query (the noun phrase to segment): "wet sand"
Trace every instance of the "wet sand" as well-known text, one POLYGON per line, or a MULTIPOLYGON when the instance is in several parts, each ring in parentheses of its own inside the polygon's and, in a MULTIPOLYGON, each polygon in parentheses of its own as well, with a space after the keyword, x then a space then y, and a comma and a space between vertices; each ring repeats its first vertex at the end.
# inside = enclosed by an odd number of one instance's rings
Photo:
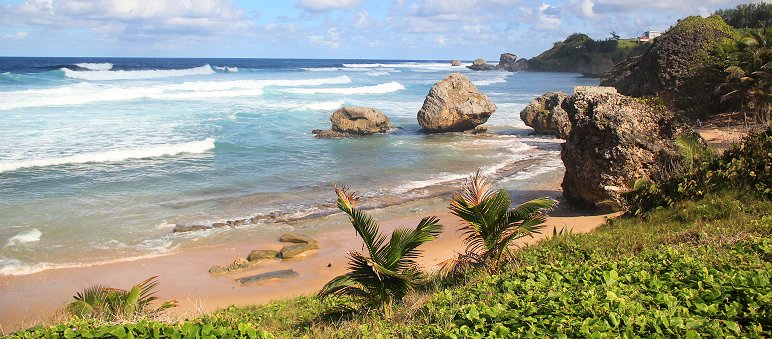
MULTIPOLYGON (((38 324, 51 323, 57 310, 71 300, 74 293, 92 285, 99 284, 119 288, 127 288, 151 276, 159 276, 158 296, 161 300, 178 299, 180 306, 168 314, 175 319, 190 318, 227 306, 257 304, 295 296, 315 294, 327 281, 345 272, 347 263, 346 252, 352 249, 361 250, 362 245, 343 214, 335 214, 318 220, 307 220, 303 223, 321 222, 340 225, 338 228, 311 235, 318 240, 320 249, 286 260, 271 259, 262 261, 248 270, 220 275, 210 275, 207 270, 214 265, 228 263, 239 257, 244 257, 253 249, 279 249, 283 245, 276 239, 245 239, 222 245, 189 249, 164 256, 86 267, 57 269, 19 276, 0 276, 0 325, 5 333, 38 324), (292 268, 300 274, 297 278, 286 280, 275 280, 244 286, 233 279, 275 270, 292 268)), ((448 197, 441 197, 429 204, 419 201, 395 207, 391 214, 374 211, 373 215, 381 224, 381 230, 388 233, 398 226, 414 227, 424 216, 435 215, 439 217, 444 228, 442 235, 422 247, 424 253, 419 262, 427 269, 464 249, 458 229, 460 225, 459 219, 447 211, 448 197)), ((544 234, 523 241, 530 244, 552 233, 553 226, 559 229, 567 227, 575 233, 586 233, 602 223, 608 215, 584 215, 563 207, 552 212, 546 223, 544 234)), ((560 197, 559 181, 554 180, 537 189, 516 193, 516 202, 543 196, 560 197)), ((296 232, 303 233, 303 225, 294 225, 296 232)))

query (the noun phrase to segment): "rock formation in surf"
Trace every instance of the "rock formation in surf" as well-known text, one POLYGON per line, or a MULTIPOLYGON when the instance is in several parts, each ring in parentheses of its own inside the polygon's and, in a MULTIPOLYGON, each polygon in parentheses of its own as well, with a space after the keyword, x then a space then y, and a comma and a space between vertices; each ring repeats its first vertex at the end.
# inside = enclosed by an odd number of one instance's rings
POLYGON ((571 129, 571 125, 566 112, 561 106, 564 100, 569 96, 564 93, 560 92, 549 92, 532 100, 527 107, 523 109, 520 113, 521 120, 528 126, 533 128, 536 133, 554 135, 559 138, 566 139, 571 129))
POLYGON ((417 114, 418 121, 425 131, 430 133, 441 132, 453 132, 470 130, 486 122, 496 109, 496 105, 484 94, 478 91, 472 82, 465 76, 459 73, 453 73, 433 86, 425 99, 422 107, 417 114))
POLYGON ((319 138, 330 138, 360 136, 365 136, 377 133, 387 133, 392 127, 387 116, 382 112, 374 108, 364 107, 344 107, 335 111, 331 116, 332 128, 329 130, 314 130, 313 133, 319 138))

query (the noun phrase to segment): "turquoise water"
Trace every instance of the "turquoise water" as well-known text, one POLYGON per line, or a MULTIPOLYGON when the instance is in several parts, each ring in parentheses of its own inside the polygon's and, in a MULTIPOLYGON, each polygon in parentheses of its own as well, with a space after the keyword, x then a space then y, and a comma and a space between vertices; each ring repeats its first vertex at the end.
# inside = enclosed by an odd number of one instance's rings
MULTIPOLYGON (((333 200, 332 183, 351 186, 380 206, 432 195, 436 188, 452 184, 478 168, 516 187, 525 187, 541 173, 559 169, 559 139, 529 136, 530 129, 519 120, 519 111, 533 98, 551 90, 570 92, 575 85, 597 85, 597 80, 566 73, 510 72, 475 72, 437 62, 333 60, 197 59, 42 59, 0 58, 0 274, 26 274, 46 269, 167 253, 216 236, 215 232, 171 234, 174 224, 203 224, 273 214, 296 218, 328 211, 333 200), (431 85, 455 71, 463 72, 499 106, 487 125, 495 135, 482 137, 457 134, 422 135, 415 117, 431 85), (367 138, 318 141, 309 131, 330 126, 329 114, 343 105, 365 105, 383 110, 401 130, 367 138)), ((261 219, 251 230, 276 227, 275 223, 261 219)))

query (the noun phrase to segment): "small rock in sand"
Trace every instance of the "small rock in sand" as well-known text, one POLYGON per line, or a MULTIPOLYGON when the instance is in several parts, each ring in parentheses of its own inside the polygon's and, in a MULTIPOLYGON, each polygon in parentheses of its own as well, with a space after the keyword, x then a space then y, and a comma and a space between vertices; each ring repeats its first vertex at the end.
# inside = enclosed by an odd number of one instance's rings
POLYGON ((268 280, 273 279, 288 279, 296 277, 300 275, 295 271, 290 269, 281 270, 273 271, 251 276, 243 277, 235 280, 242 284, 250 284, 268 280))
POLYGON ((272 250, 254 250, 252 251, 251 251, 247 258, 247 260, 251 262, 253 261, 257 261, 263 259, 273 259, 277 257, 278 253, 278 251, 272 250))
POLYGON ((318 244, 314 242, 315 243, 294 243, 284 246, 278 253, 277 257, 284 259, 291 258, 296 256, 304 252, 319 249, 318 244))

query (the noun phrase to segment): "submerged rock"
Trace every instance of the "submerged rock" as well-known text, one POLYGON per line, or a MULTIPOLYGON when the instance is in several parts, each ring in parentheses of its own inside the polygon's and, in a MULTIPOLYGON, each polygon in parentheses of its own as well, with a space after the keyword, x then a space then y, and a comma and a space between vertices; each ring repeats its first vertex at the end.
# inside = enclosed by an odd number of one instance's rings
POLYGON ((248 268, 252 265, 247 259, 243 258, 236 259, 230 264, 226 266, 218 265, 213 266, 209 269, 209 273, 214 274, 221 274, 243 270, 248 268))
POLYGON ((283 247, 282 248, 277 255, 278 259, 279 258, 285 259, 294 257, 302 253, 307 251, 319 249, 318 243, 314 242, 312 243, 292 243, 283 247))
POLYGON ((392 127, 387 116, 382 112, 376 109, 367 107, 344 107, 335 111, 331 116, 332 128, 326 131, 318 130, 312 131, 319 138, 329 138, 357 136, 364 136, 376 133, 387 133, 392 127))
POLYGON ((565 198, 572 204, 579 207, 602 208, 610 201, 612 205, 623 206, 621 194, 626 191, 629 183, 640 178, 650 178, 665 169, 679 155, 674 139, 683 134, 695 134, 689 126, 681 123, 674 118, 674 114, 663 106, 618 94, 607 93, 578 92, 563 101, 562 107, 567 113, 572 126, 571 131, 561 151, 561 157, 565 166, 565 173, 562 185, 565 198))
POLYGON ((264 281, 274 279, 289 279, 294 278, 300 276, 297 272, 291 269, 281 270, 273 271, 251 276, 243 277, 235 280, 238 282, 245 285, 264 281))
POLYGON ((497 66, 489 64, 483 59, 476 59, 473 63, 472 65, 466 67, 469 69, 477 71, 488 70, 495 70, 497 66))
POLYGON ((251 262, 256 261, 258 261, 264 259, 272 259, 277 258, 278 254, 278 251, 272 250, 261 250, 257 249, 259 250, 252 250, 246 259, 251 262))
POLYGON ((188 225, 176 224, 173 230, 173 233, 194 232, 192 231, 208 230, 213 228, 213 226, 209 225, 188 225))
POLYGON ((433 86, 425 99, 422 107, 417 115, 418 123, 428 132, 452 132, 470 130, 486 122, 496 109, 496 105, 484 94, 478 91, 474 84, 465 76, 459 73, 453 73, 433 86))
POLYGON ((317 243, 317 241, 316 240, 306 236, 294 233, 286 233, 281 236, 279 240, 280 242, 299 243, 317 243))
POLYGON ((571 124, 569 120, 568 115, 561 105, 568 95, 561 92, 549 92, 532 100, 520 113, 521 120, 528 126, 533 128, 536 133, 554 135, 559 138, 566 139, 571 129, 571 124))

